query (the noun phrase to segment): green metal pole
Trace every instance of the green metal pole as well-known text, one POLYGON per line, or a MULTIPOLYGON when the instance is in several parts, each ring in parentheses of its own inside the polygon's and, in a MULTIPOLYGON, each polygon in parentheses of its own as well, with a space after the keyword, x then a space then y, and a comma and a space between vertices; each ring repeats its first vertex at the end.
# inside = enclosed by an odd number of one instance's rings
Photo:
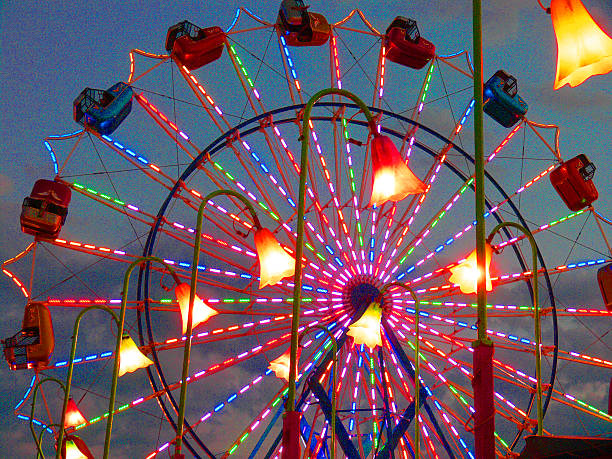
MULTIPOLYGON (((74 365, 74 361, 76 353, 76 348, 78 340, 78 334, 80 322, 85 313, 93 309, 97 309, 105 311, 110 314, 118 327, 119 327, 119 320, 114 312, 106 306, 100 305, 93 305, 83 310, 76 318, 73 330, 71 351, 70 355, 68 371, 66 379, 64 400, 57 444, 60 445, 56 452, 56 459, 61 459, 61 445, 63 439, 65 419, 70 394, 74 365)), ((114 357, 115 361, 118 362, 118 353, 116 353, 114 357)))
POLYGON ((235 197, 243 202, 253 217, 255 227, 259 229, 260 223, 253 206, 246 198, 236 191, 230 190, 217 190, 208 194, 203 198, 198 210, 197 218, 192 265, 188 314, 186 333, 186 338, 184 347, 183 364, 181 380, 181 388, 176 432, 177 434, 174 457, 181 457, 182 442, 183 436, 186 401, 187 381, 189 370, 193 323, 192 316, 196 290, 201 239, 203 215, 203 211, 209 200, 219 195, 226 195, 235 197))
POLYGON ((532 284, 533 296, 534 318, 534 328, 536 347, 535 351, 536 365, 536 380, 537 402, 537 418, 538 424, 537 435, 541 436, 543 433, 543 418, 542 395, 541 372, 541 331, 539 305, 539 292, 537 278, 538 273, 537 254, 537 246, 534 237, 530 230, 514 222, 504 222, 497 225, 490 234, 487 239, 489 243, 497 232, 504 227, 513 227, 524 233, 528 239, 532 250, 532 284))
POLYGON ((337 388, 337 352, 338 354, 337 340, 329 330, 322 325, 318 324, 317 325, 313 325, 305 329, 300 335, 298 341, 298 346, 304 335, 313 328, 318 328, 327 333, 331 340, 332 344, 332 367, 333 375, 332 398, 331 425, 331 447, 330 449, 331 459, 335 459, 335 434, 337 403, 336 386, 337 388))
POLYGON ((166 267, 177 283, 178 279, 172 267, 159 258, 151 256, 138 258, 130 264, 124 276, 122 296, 122 300, 119 318, 118 325, 114 364, 109 401, 108 417, 107 419, 103 459, 107 459, 109 457, 113 418, 119 367, 119 355, 122 337, 126 310, 129 281, 130 275, 134 268, 144 262, 149 262, 154 261, 159 263, 166 267))
POLYGON ((393 282, 383 286, 379 295, 380 303, 385 292, 389 287, 394 286, 402 287, 409 292, 412 297, 415 304, 415 385, 415 393, 414 397, 415 409, 415 458, 420 458, 420 430, 419 422, 420 400, 420 370, 419 325, 420 303, 414 291, 406 284, 399 282, 393 282))
MULTIPOLYGON (((51 377, 46 377, 46 378, 38 382, 34 388, 31 409, 29 424, 32 435, 36 443, 37 449, 37 458, 41 457, 44 459, 44 455, 40 444, 41 442, 42 433, 46 429, 42 428, 41 434, 39 438, 37 438, 34 428, 33 422, 35 411, 36 402, 38 389, 39 389, 41 385, 47 381, 52 381, 58 384, 65 394, 66 389, 63 383, 59 380, 55 378, 51 377)), ((63 423, 61 427, 60 425, 60 430, 63 430, 63 423)), ((58 448, 62 445, 58 445, 58 448)))
POLYGON ((299 320, 302 283, 302 265, 301 261, 303 256, 304 236, 305 194, 308 164, 308 153, 310 133, 309 121, 314 104, 321 98, 330 94, 336 94, 347 97, 355 102, 364 113, 370 125, 371 130, 375 129, 373 116, 367 106, 354 94, 345 90, 330 88, 319 91, 313 96, 305 106, 302 125, 301 146, 300 180, 298 193, 299 197, 297 215, 297 236, 295 254, 296 265, 295 266, 292 323, 288 396, 285 407, 286 412, 293 411, 295 404, 295 391, 299 320))

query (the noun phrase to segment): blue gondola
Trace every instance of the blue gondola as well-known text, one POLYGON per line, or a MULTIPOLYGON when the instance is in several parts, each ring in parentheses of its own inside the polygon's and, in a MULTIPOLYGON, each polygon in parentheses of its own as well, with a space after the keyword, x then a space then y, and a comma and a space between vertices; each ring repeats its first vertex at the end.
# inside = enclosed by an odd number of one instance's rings
POLYGON ((499 70, 484 84, 484 112, 486 113, 503 126, 509 128, 515 125, 526 113, 528 109, 528 104, 517 94, 517 83, 515 78, 501 70, 499 70))
POLYGON ((85 88, 73 102, 73 113, 75 121, 84 126, 94 130, 103 135, 111 134, 121 123, 131 111, 133 90, 126 83, 120 82, 114 85, 107 90, 85 88))

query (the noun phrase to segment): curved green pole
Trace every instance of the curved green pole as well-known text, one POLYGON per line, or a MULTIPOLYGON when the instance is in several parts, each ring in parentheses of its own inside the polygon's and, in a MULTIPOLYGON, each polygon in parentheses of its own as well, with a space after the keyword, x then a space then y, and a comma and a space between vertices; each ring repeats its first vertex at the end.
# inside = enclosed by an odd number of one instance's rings
POLYGON ((47 381, 52 381, 58 384, 64 393, 66 392, 65 384, 59 380, 55 378, 51 377, 46 377, 46 378, 38 382, 34 388, 31 409, 29 424, 32 435, 36 443, 37 449, 38 450, 37 457, 45 458, 40 444, 41 442, 42 433, 45 429, 43 427, 39 438, 37 438, 34 428, 33 422, 36 402, 37 397, 37 393, 40 386, 47 381))
POLYGON ((320 324, 316 324, 306 328, 299 336, 298 343, 301 343, 303 336, 313 328, 318 328, 326 332, 330 338, 332 343, 332 367, 333 375, 332 398, 331 425, 331 459, 335 459, 335 434, 337 402, 336 388, 337 386, 337 352, 338 354, 337 340, 327 328, 320 324))
POLYGON ((203 211, 209 200, 219 195, 228 195, 239 199, 244 203, 253 218, 255 228, 260 228, 261 226, 253 205, 242 195, 236 191, 223 189, 214 191, 208 194, 203 198, 198 210, 195 237, 190 289, 188 314, 181 381, 181 388, 176 432, 177 436, 175 448, 175 457, 180 457, 181 453, 184 424, 186 397, 187 381, 189 369, 193 324, 193 320, 192 316, 196 290, 201 239, 203 215, 203 211))
POLYGON ((288 394, 284 412, 294 411, 295 406, 296 365, 297 361, 298 333, 302 283, 302 261, 304 242, 305 193, 308 164, 308 153, 310 133, 309 122, 313 105, 321 98, 330 94, 337 94, 348 98, 354 101, 364 113, 369 124, 371 132, 377 134, 376 126, 372 114, 366 105, 354 94, 345 90, 331 88, 318 91, 308 102, 305 107, 303 116, 301 140, 301 151, 300 178, 298 194, 299 200, 297 214, 297 236, 295 252, 295 266, 292 320, 288 394))
MULTIPOLYGON (((72 344, 67 375, 66 379, 64 400, 58 438, 57 442, 60 447, 57 448, 56 455, 56 459, 61 459, 61 445, 64 435, 64 429, 65 419, 72 381, 77 342, 80 322, 83 316, 91 310, 96 309, 102 310, 110 314, 118 327, 119 327, 119 321, 115 313, 108 307, 101 305, 93 305, 80 312, 75 321, 72 338, 72 344)), ((115 353, 114 359, 118 362, 118 355, 115 353)))
POLYGON ((117 338, 116 342, 113 375, 111 382, 111 389, 110 394, 108 415, 106 429, 104 451, 103 459, 107 459, 109 456, 111 435, 116 393, 119 367, 119 355, 121 343, 123 335, 123 330, 126 311, 128 288, 130 275, 134 268, 144 262, 149 262, 153 261, 161 264, 166 267, 176 283, 178 284, 179 280, 175 272, 171 266, 159 258, 153 256, 139 257, 131 263, 125 273, 122 294, 122 300, 118 324, 117 338))
POLYGON ((419 376, 420 372, 419 335, 419 325, 420 303, 414 291, 406 284, 399 282, 393 282, 383 286, 378 297, 380 303, 384 294, 389 287, 396 286, 403 288, 409 292, 415 303, 415 393, 414 397, 415 409, 415 458, 420 458, 420 431, 419 427, 420 393, 420 381, 419 376))
POLYGON ((543 435, 543 419, 542 396, 541 371, 541 329, 540 324, 539 301, 537 276, 538 272, 537 257, 537 246, 534 238, 531 232, 526 228, 514 222, 502 222, 495 227, 487 238, 487 242, 490 243, 496 233, 501 229, 505 227, 513 227, 524 233, 528 239, 531 246, 532 254, 532 282, 533 296, 534 318, 535 339, 536 345, 535 355, 536 359, 536 379, 537 401, 537 416, 538 424, 537 435, 543 435))
MULTIPOLYGON (((44 427, 40 432, 37 439, 35 436, 35 440, 39 446, 42 441, 42 436, 46 429, 44 427)), ((44 454, 43 456, 42 451, 39 450, 39 452, 37 452, 37 456, 36 459, 40 458, 44 459, 44 454)), ((59 424, 53 423, 55 424, 50 424, 46 426, 50 428, 55 427, 60 428, 59 424)), ((55 446, 58 447, 58 445, 55 446)))

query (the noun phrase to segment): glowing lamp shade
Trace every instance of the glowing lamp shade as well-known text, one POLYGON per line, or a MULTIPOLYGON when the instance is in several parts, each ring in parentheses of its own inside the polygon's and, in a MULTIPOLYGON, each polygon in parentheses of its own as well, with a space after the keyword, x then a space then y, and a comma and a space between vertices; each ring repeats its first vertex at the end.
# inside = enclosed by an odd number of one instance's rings
POLYGON ((350 325, 347 334, 353 337, 355 344, 364 344, 373 350, 376 346, 382 346, 382 341, 380 327, 382 312, 380 304, 373 301, 368 307, 359 320, 350 325))
MULTIPOLYGON (((186 283, 180 283, 175 288, 175 295, 179 304, 182 321, 182 333, 185 334, 187 330, 187 326, 189 307, 190 285, 186 283)), ((211 317, 219 313, 216 310, 210 307, 196 294, 194 300, 192 315, 192 328, 207 321, 211 317)))
POLYGON ((606 74, 612 70, 612 38, 605 33, 592 18, 580 0, 552 0, 550 6, 553 25, 557 43, 557 66, 554 87, 555 91, 568 83, 572 87, 578 86, 593 75, 606 74))
POLYGON ((141 368, 145 368, 153 363, 150 359, 145 356, 136 345, 129 335, 124 334, 121 339, 119 358, 119 371, 118 375, 119 377, 127 373, 133 372, 141 368))
POLYGON ((392 201, 397 202, 412 194, 418 194, 424 192, 426 188, 425 184, 410 170, 400 155, 392 140, 388 137, 380 135, 376 135, 371 142, 372 168, 373 175, 372 182, 372 191, 369 205, 374 205, 379 206, 388 201, 392 201))
POLYGON ((260 266, 260 281, 259 288, 278 283, 282 278, 293 276, 295 271, 295 259, 284 250, 274 236, 271 231, 266 228, 259 228, 256 232, 254 238, 260 266))
MULTIPOLYGON (((463 262, 454 267, 450 268, 451 274, 449 281, 454 284, 458 284, 462 292, 467 294, 476 292, 477 288, 477 282, 480 275, 477 263, 477 255, 475 249, 463 262)), ((491 261, 492 251, 491 246, 487 243, 485 246, 485 259, 486 281, 486 291, 492 291, 492 285, 489 270, 491 261)))
POLYGON ((94 459, 94 457, 85 443, 81 438, 75 435, 69 435, 63 438, 61 451, 61 455, 62 459, 94 459))
MULTIPOLYGON (((268 369, 272 370, 279 379, 283 379, 288 382, 289 380, 290 358, 290 349, 289 349, 280 356, 274 360, 269 363, 268 369)), ((298 348, 297 360, 299 361, 300 355, 300 349, 298 348)))
POLYGON ((64 428, 74 427, 86 423, 86 420, 78 408, 78 407, 72 398, 69 398, 65 417, 64 428))

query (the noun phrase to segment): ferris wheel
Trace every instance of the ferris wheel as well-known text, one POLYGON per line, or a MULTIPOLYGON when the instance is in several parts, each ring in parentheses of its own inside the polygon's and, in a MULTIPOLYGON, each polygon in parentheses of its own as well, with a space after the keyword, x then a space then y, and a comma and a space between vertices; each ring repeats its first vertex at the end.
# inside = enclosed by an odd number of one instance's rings
MULTIPOLYGON (((298 237, 300 147, 306 141, 309 160, 306 178, 299 354, 295 409, 301 413, 300 430, 304 457, 403 457, 473 457, 473 348, 477 319, 473 278, 464 285, 460 273, 473 274, 474 204, 473 153, 464 132, 472 118, 472 72, 467 52, 439 56, 433 38, 412 19, 400 17, 381 30, 356 9, 335 24, 296 1, 284 0, 276 18, 263 18, 246 9, 239 9, 230 27, 200 27, 185 21, 169 27, 164 54, 131 49, 126 81, 115 81, 106 89, 85 88, 74 101, 74 118, 83 128, 68 134, 50 136, 43 141, 54 166, 55 180, 39 180, 25 201, 21 228, 36 241, 3 265, 3 269, 28 299, 21 331, 4 341, 5 355, 14 370, 34 372, 15 413, 44 432, 57 433, 59 417, 47 395, 44 408, 35 406, 34 388, 46 377, 65 378, 75 317, 91 306, 117 310, 121 304, 121 281, 128 265, 146 256, 129 288, 124 326, 150 365, 120 379, 114 418, 116 434, 133 437, 142 457, 167 457, 178 439, 183 350, 188 321, 183 301, 192 270, 198 273, 188 380, 183 445, 195 457, 280 457, 282 416, 288 390, 287 379, 293 300, 293 265, 298 237), (375 138, 399 151, 400 184, 376 174, 392 160, 374 148, 375 138), (318 101, 304 117, 308 100, 324 87, 350 91, 364 101, 373 119, 367 118, 361 105, 335 91, 318 101), (260 243, 265 235, 281 253, 270 266, 264 259, 260 243)), ((605 230, 610 221, 596 211, 595 167, 584 154, 565 159, 559 147, 559 127, 530 120, 515 77, 500 69, 485 84, 489 152, 486 157, 486 227, 512 221, 530 229, 537 242, 538 311, 541 318, 542 392, 545 432, 558 433, 561 426, 547 419, 575 416, 589 433, 608 431, 612 418, 606 404, 611 364, 606 334, 612 308, 612 274, 605 230), (563 296, 571 286, 599 276, 605 306, 577 304, 563 296), (577 374, 582 374, 584 391, 575 392, 577 374)), ((490 236, 489 335, 495 344, 494 367, 497 453, 510 458, 537 425, 533 269, 528 238, 509 226, 490 236)), ((78 447, 84 441, 96 450, 107 419, 107 379, 114 360, 114 325, 98 310, 80 335, 70 393, 86 416, 68 426, 66 439, 78 447)), ((113 448, 132 458, 125 445, 113 444, 113 448)))

